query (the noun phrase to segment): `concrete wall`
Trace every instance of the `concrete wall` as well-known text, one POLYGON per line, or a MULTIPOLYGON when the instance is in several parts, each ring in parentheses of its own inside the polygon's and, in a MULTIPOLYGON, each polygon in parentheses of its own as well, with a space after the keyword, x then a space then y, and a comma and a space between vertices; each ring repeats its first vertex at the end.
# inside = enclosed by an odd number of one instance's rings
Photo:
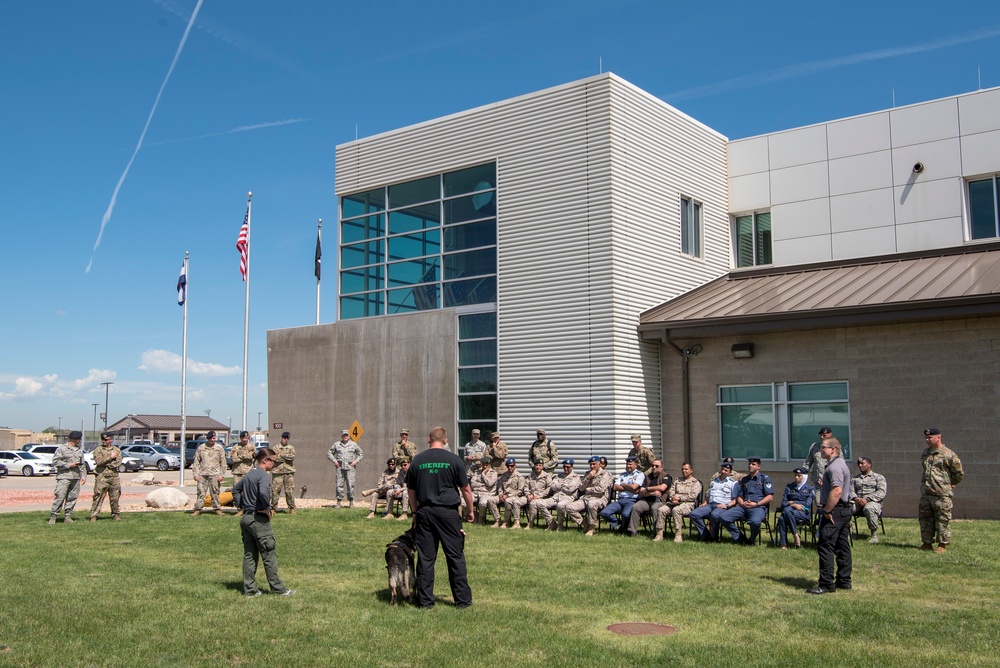
MULTIPOLYGON (((326 459, 327 450, 356 419, 365 430, 360 442, 365 456, 357 472, 358 489, 374 486, 401 428, 408 428, 420 451, 426 447, 426 434, 436 423, 448 427, 456 423, 456 313, 445 310, 388 317, 346 321, 332 324, 271 331, 267 332, 268 357, 268 414, 272 423, 283 423, 283 429, 270 432, 270 443, 279 443, 281 431, 289 431, 296 450, 296 486, 308 486, 308 497, 334 498, 335 489, 334 467, 326 459)), ((450 435, 453 442, 459 437, 450 435)))
MULTIPOLYGON (((889 488, 885 509, 887 516, 916 517, 920 483, 920 455, 924 448, 923 428, 934 426, 942 430, 944 443, 961 457, 966 477, 956 490, 954 517, 1000 519, 994 493, 1000 484, 1000 455, 996 435, 1000 429, 1000 316, 921 323, 850 328, 677 342, 683 346, 700 343, 704 350, 690 362, 693 464, 698 478, 706 481, 717 468, 720 456, 717 387, 721 385, 792 381, 845 380, 849 381, 853 456, 866 455, 874 461, 874 470, 886 476, 889 488), (734 342, 751 341, 756 345, 754 359, 732 359, 730 348, 734 342)), ((679 469, 683 454, 680 357, 665 346, 662 352, 667 469, 673 474, 679 469)), ((769 472, 780 490, 791 481, 791 463, 764 462, 764 472, 769 472)))

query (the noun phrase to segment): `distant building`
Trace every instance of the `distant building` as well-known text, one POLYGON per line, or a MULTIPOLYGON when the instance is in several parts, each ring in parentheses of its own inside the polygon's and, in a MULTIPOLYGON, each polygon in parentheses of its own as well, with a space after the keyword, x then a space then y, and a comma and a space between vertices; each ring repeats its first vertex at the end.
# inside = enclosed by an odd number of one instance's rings
MULTIPOLYGON (((179 443, 181 436, 181 415, 161 415, 133 414, 124 417, 108 426, 108 430, 128 442, 136 440, 150 440, 156 444, 179 443)), ((187 440, 201 439, 210 430, 216 431, 220 442, 226 444, 225 438, 228 433, 228 425, 203 415, 191 415, 186 417, 185 434, 187 440)))
POLYGON ((41 443, 50 444, 56 442, 56 434, 44 432, 39 433, 27 430, 4 428, 0 428, 0 450, 19 450, 23 446, 29 443, 41 443))
MULTIPOLYGON (((888 514, 915 515, 923 427, 941 427, 946 442, 970 462, 993 460, 1000 373, 995 361, 1000 340, 1000 88, 739 140, 727 138, 613 74, 604 74, 337 146, 336 190, 340 205, 338 322, 268 332, 269 415, 294 435, 301 481, 318 495, 334 481, 322 454, 355 419, 364 431, 361 443, 372 463, 361 467, 359 485, 373 482, 401 427, 421 448, 431 424, 448 426, 452 447, 468 441, 470 429, 498 430, 514 456, 524 457, 537 428, 545 428, 563 456, 607 455, 617 471, 637 431, 675 473, 685 460, 706 477, 724 456, 759 455, 779 482, 790 478, 821 426, 830 426, 853 455, 868 455, 889 479, 888 514)), ((985 492, 997 472, 968 465, 955 516, 999 517, 985 492)))

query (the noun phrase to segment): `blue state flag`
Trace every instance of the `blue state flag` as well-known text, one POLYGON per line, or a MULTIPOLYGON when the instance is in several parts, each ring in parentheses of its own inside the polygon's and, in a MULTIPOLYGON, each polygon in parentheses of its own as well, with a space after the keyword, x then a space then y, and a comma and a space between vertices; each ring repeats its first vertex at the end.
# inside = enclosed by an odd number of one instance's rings
POLYGON ((184 305, 186 300, 187 282, 187 266, 186 261, 182 264, 182 268, 177 282, 178 300, 178 305, 184 305))

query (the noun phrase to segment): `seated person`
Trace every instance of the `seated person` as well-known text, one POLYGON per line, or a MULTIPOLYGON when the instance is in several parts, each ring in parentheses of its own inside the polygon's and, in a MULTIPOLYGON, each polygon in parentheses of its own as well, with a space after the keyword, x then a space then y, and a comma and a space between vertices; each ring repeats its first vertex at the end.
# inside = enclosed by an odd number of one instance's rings
POLYGON ((400 499, 401 505, 401 513, 398 519, 400 521, 404 521, 408 519, 408 506, 409 500, 405 482, 409 467, 410 459, 403 459, 396 467, 400 469, 397 484, 386 493, 387 503, 387 511, 383 519, 392 519, 392 502, 396 499, 400 499))
POLYGON ((778 544, 783 549, 787 549, 787 531, 791 530, 794 537, 794 546, 799 549, 801 542, 797 525, 808 523, 810 519, 811 505, 814 499, 815 490, 807 479, 808 469, 801 467, 794 469, 795 480, 787 485, 784 491, 776 527, 778 544))
POLYGON ((528 477, 526 482, 527 488, 526 498, 527 508, 527 524, 524 528, 527 530, 531 529, 538 512, 538 507, 534 502, 539 501, 550 495, 550 489, 553 477, 550 473, 544 471, 544 461, 538 460, 533 465, 532 472, 528 477))
POLYGON ((642 515, 648 514, 655 519, 657 511, 662 506, 662 500, 672 483, 671 476, 662 470, 662 460, 654 458, 650 471, 638 493, 638 499, 632 509, 627 530, 630 537, 636 537, 642 515))
POLYGON ((859 457, 857 463, 861 474, 852 478, 852 491, 850 497, 854 516, 866 516, 871 536, 867 542, 874 544, 879 542, 878 533, 879 523, 882 513, 882 503, 887 493, 887 486, 886 479, 882 475, 872 471, 872 461, 867 457, 859 457))
POLYGON ((561 520, 563 512, 578 526, 583 526, 587 536, 593 536, 597 527, 598 513, 608 502, 609 493, 614 482, 614 478, 601 465, 601 457, 594 455, 588 461, 591 470, 581 481, 579 491, 581 496, 574 501, 566 504, 565 509, 561 503, 558 507, 561 520), (587 514, 585 519, 582 513, 585 509, 587 514))
MULTIPOLYGON (((387 467, 380 476, 375 488, 363 490, 361 495, 365 497, 371 496, 370 511, 365 519, 371 519, 375 517, 376 506, 379 499, 387 499, 387 492, 397 485, 398 481, 398 472, 395 459, 391 458, 386 461, 387 467)), ((386 506, 386 514, 388 514, 389 504, 387 501, 386 506)))
POLYGON ((524 476, 516 470, 516 458, 508 457, 505 462, 507 470, 499 477, 498 486, 499 501, 504 507, 504 518, 499 528, 506 528, 516 526, 520 529, 520 508, 527 502, 526 497, 527 484, 524 476))
POLYGON ((741 479, 736 490, 736 506, 724 512, 720 519, 729 531, 733 541, 742 544, 754 544, 758 536, 761 524, 767 517, 768 505, 773 498, 773 485, 770 477, 760 472, 761 462, 760 457, 748 457, 748 474, 741 479), (737 524, 738 521, 747 521, 750 526, 750 537, 743 536, 737 524))
MULTIPOLYGON (((484 525, 488 511, 492 513, 495 521, 493 527, 498 527, 500 518, 497 490, 498 478, 497 474, 492 468, 492 461, 489 456, 485 456, 479 466, 475 468, 470 480, 470 486, 477 515, 477 523, 484 525)), ((463 509, 462 515, 467 514, 463 509)))
POLYGON ((562 461, 563 472, 553 477, 550 483, 549 495, 531 502, 531 506, 536 509, 547 523, 549 531, 559 528, 556 521, 552 517, 551 508, 563 506, 563 511, 557 511, 560 518, 563 518, 565 505, 574 501, 581 482, 580 476, 573 471, 574 461, 571 457, 562 461))
POLYGON ((683 522, 683 517, 691 514, 702 491, 702 484, 698 479, 693 477, 693 467, 688 463, 683 463, 681 471, 683 476, 672 483, 664 502, 658 511, 655 526, 654 541, 662 541, 667 515, 671 515, 674 532, 674 542, 678 543, 683 542, 682 532, 683 522))
POLYGON ((710 481, 707 496, 700 506, 692 510, 689 516, 702 541, 717 541, 720 527, 722 513, 735 506, 735 493, 738 482, 731 477, 733 465, 730 461, 723 461, 718 475, 710 481), (706 519, 711 519, 711 532, 706 527, 706 519))
POLYGON ((616 495, 616 499, 607 504, 600 512, 600 516, 607 521, 612 531, 618 531, 620 527, 616 514, 621 512, 621 520, 627 526, 629 522, 632 509, 638 498, 638 492, 645 480, 645 476, 638 468, 638 457, 631 456, 626 459, 626 471, 618 475, 613 484, 612 488, 616 495))

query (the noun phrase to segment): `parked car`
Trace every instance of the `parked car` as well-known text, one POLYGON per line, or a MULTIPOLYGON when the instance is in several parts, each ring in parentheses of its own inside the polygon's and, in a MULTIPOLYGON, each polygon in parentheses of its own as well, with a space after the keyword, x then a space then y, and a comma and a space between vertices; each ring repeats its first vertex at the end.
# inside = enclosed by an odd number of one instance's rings
MULTIPOLYGON (((207 441, 203 439, 187 441, 185 445, 185 468, 191 468, 198 447, 207 441)), ((223 446, 226 453, 226 464, 228 468, 232 469, 232 460, 230 456, 231 447, 223 446)), ((179 447, 177 448, 171 448, 171 451, 179 456, 179 447)))
POLYGON ((29 452, 50 464, 59 445, 47 444, 36 444, 27 444, 21 447, 21 452, 29 452))
POLYGON ((154 445, 129 445, 122 448, 122 455, 136 458, 140 460, 143 466, 155 466, 158 470, 163 471, 170 469, 180 469, 181 464, 179 456, 173 453, 164 446, 154 445))
POLYGON ((4 464, 0 464, 0 478, 1 478, 9 474, 8 468, 4 464))
POLYGON ((0 463, 2 463, 12 472, 20 472, 23 476, 48 475, 55 473, 55 469, 50 464, 31 452, 17 451, 0 451, 0 463))
POLYGON ((140 471, 143 467, 143 464, 141 460, 135 457, 127 456, 123 455, 121 464, 119 465, 118 470, 120 473, 140 471))

